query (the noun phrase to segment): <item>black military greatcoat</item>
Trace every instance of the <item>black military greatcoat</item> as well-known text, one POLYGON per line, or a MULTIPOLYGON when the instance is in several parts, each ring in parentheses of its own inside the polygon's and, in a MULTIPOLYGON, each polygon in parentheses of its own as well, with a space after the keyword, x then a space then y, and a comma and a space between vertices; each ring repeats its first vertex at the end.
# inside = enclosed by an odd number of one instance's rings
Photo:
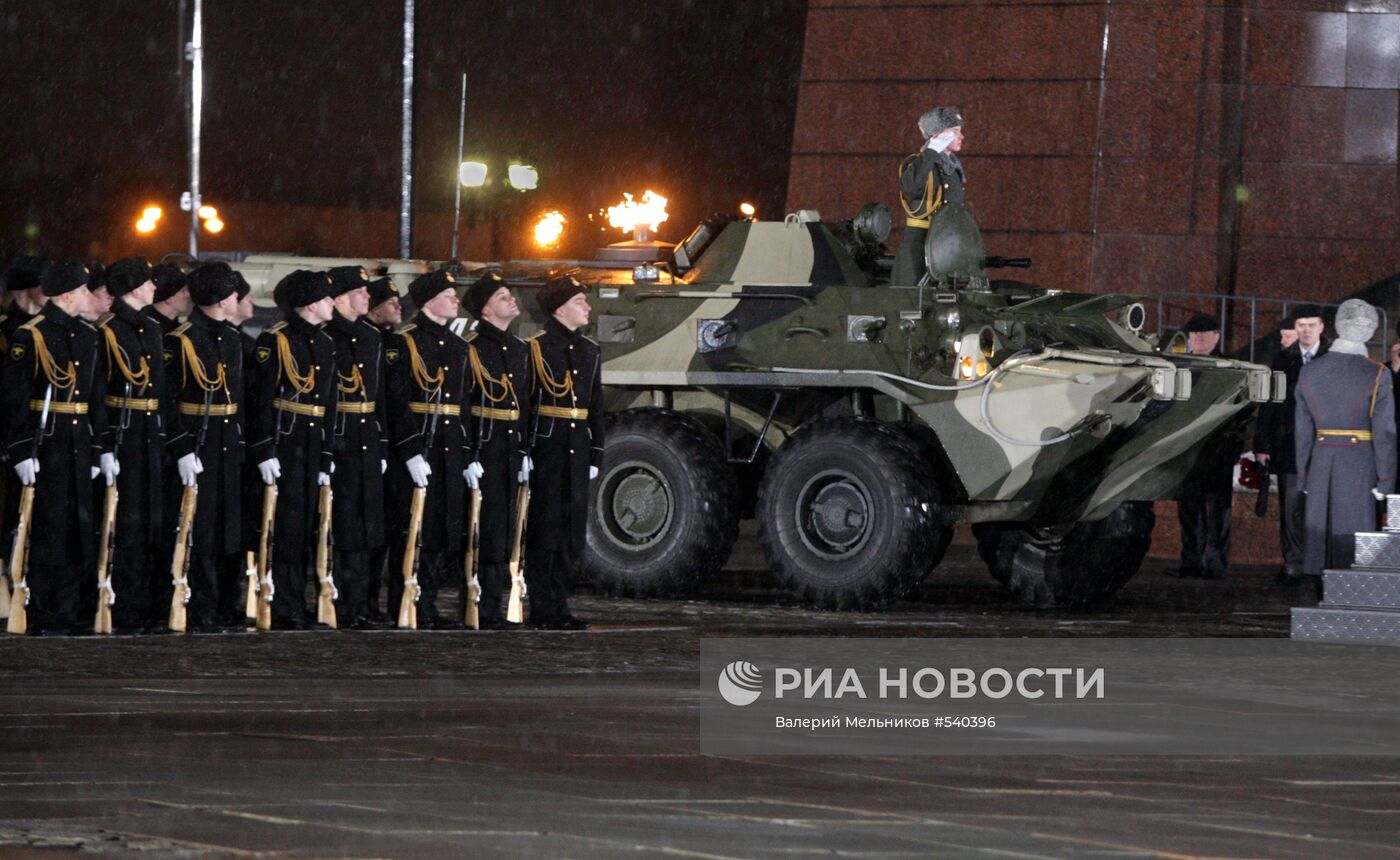
POLYGON ((93 503, 91 468, 98 464, 103 442, 106 364, 94 327, 49 302, 38 315, 12 332, 1 387, 10 464, 36 457, 39 461, 31 528, 31 559, 46 566, 90 567, 96 560, 96 515, 93 503), (41 426, 45 399, 49 404, 46 422, 41 426))
MULTIPOLYGON (((233 325, 212 319, 197 308, 191 312, 188 321, 172 330, 165 338, 167 402, 167 448, 174 462, 190 452, 198 456, 205 470, 198 477, 199 496, 192 536, 198 548, 205 554, 224 556, 240 551, 240 493, 241 469, 245 452, 242 406, 243 386, 241 335, 233 325)), ((167 484, 179 482, 174 476, 166 478, 167 484)))
POLYGON ((469 417, 472 451, 471 458, 482 464, 479 562, 483 564, 501 564, 509 561, 512 546, 519 470, 528 442, 529 395, 532 388, 531 351, 526 343, 509 332, 482 320, 467 338, 473 357, 469 417))
POLYGON ((385 499, 381 461, 387 457, 387 432, 381 421, 381 400, 385 396, 382 367, 382 336, 376 327, 363 320, 350 321, 337 312, 325 329, 334 342, 338 397, 338 409, 334 429, 333 451, 336 470, 331 480, 334 493, 333 532, 336 549, 348 552, 376 549, 385 545, 385 499))
POLYGON ((471 383, 467 343, 463 338, 419 312, 412 322, 401 327, 386 345, 388 404, 391 434, 396 462, 389 467, 394 499, 408 503, 413 485, 404 464, 416 455, 423 455, 431 469, 421 542, 424 551, 461 550, 465 526, 463 470, 468 463, 470 435, 462 409, 471 383))
POLYGON ((272 325, 258 337, 255 351, 257 366, 249 408, 250 463, 257 464, 274 457, 280 462, 281 475, 278 481, 278 504, 274 535, 274 558, 285 563, 302 563, 315 541, 319 473, 332 471, 331 428, 336 420, 336 382, 334 348, 330 335, 293 312, 285 321, 272 325))
POLYGON ((534 390, 531 411, 531 450, 534 463, 527 541, 532 548, 581 554, 585 545, 589 489, 589 466, 601 466, 603 442, 603 409, 600 347, 593 341, 550 318, 543 330, 528 339, 533 351, 534 390))
MULTIPOLYGON (((1271 370, 1284 372, 1286 376, 1286 397, 1282 403, 1269 402, 1262 405, 1257 418, 1253 450, 1271 456, 1271 472, 1281 475, 1297 473, 1296 446, 1294 436, 1298 382, 1303 365, 1302 345, 1296 342, 1277 354, 1271 363, 1271 370)), ((1322 338, 1314 351, 1314 359, 1327 354, 1329 342, 1322 338)))
MULTIPOLYGON (((7 553, 10 545, 6 542, 17 522, 17 510, 20 486, 18 479, 12 469, 13 461, 9 455, 6 436, 9 421, 0 420, 0 539, 0 547, 7 553)), ((9 344, 15 329, 33 319, 34 315, 24 311, 13 303, 7 312, 0 313, 0 379, 3 379, 5 365, 8 360, 9 344)), ((0 403, 4 395, 0 394, 0 403)))
POLYGON ((121 470, 116 482, 119 496, 116 539, 118 546, 152 546, 165 539, 162 518, 162 501, 165 490, 165 427, 161 397, 166 392, 163 353, 163 333, 157 321, 119 298, 113 304, 113 315, 99 329, 106 352, 107 367, 105 400, 107 448, 115 451, 121 470))

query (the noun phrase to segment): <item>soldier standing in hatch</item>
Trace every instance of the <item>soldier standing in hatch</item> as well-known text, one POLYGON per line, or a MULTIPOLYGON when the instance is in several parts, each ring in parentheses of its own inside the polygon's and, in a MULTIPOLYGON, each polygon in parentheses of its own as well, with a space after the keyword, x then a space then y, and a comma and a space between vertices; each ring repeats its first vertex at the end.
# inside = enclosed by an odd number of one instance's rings
MULTIPOLYGON (((236 313, 238 280, 228 264, 218 262, 203 264, 189 275, 188 294, 195 307, 186 322, 175 327, 165 338, 168 430, 167 448, 175 462, 178 485, 198 488, 189 562, 189 631, 200 633, 219 631, 221 617, 228 618, 227 572, 236 568, 241 550, 241 475, 245 449, 241 406, 244 394, 241 335, 228 320, 236 313)), ((155 573, 159 587, 151 608, 153 626, 164 626, 171 597, 170 556, 155 573)), ((177 515, 169 514, 166 542, 172 547, 177 515)))
POLYGON ((932 218, 940 207, 949 203, 965 203, 965 173, 957 155, 963 143, 962 117, 959 109, 954 107, 938 107, 924 114, 918 122, 919 131, 926 141, 921 151, 906 158, 899 169, 901 202, 906 213, 906 224, 891 275, 891 283, 898 285, 917 285, 926 273, 925 242, 932 218))
POLYGON ((1327 353, 1312 360, 1299 374, 1295 429, 1297 476, 1307 498, 1304 519, 1303 574, 1319 578, 1325 568, 1349 568, 1353 559, 1355 532, 1376 530, 1376 502, 1395 490, 1396 434, 1392 387, 1386 367, 1370 358, 1366 346, 1380 319, 1374 307, 1359 299, 1349 299, 1338 308, 1335 323, 1336 337, 1327 353))
POLYGON ((169 575, 155 566, 156 548, 167 541, 162 515, 166 484, 162 395, 165 391, 163 333, 157 321, 141 310, 151 303, 155 287, 151 277, 151 268, 143 256, 116 261, 107 271, 107 288, 114 300, 112 316, 100 328, 109 370, 106 381, 106 447, 112 448, 121 467, 116 480, 118 499, 112 581, 115 603, 112 608, 114 629, 129 632, 144 627, 151 613, 153 577, 169 575))
POLYGON ((585 629, 588 623, 571 615, 567 599, 575 561, 584 551, 590 481, 597 476, 602 462, 604 420, 601 378, 601 350, 597 344, 578 332, 589 322, 590 307, 586 298, 587 288, 570 276, 550 280, 538 294, 540 308, 549 317, 542 331, 530 337, 534 375, 531 424, 531 452, 536 464, 531 476, 531 507, 527 521, 525 573, 528 584, 531 626, 546 629, 585 629))
POLYGON ((427 489, 421 536, 418 575, 419 597, 419 626, 446 629, 460 628, 461 622, 436 613, 437 591, 448 565, 461 562, 465 528, 465 478, 467 474, 470 436, 463 411, 471 385, 467 342, 448 328, 460 308, 453 275, 445 270, 419 276, 410 286, 410 294, 419 311, 411 323, 402 326, 386 344, 389 430, 397 463, 388 471, 394 501, 404 508, 393 512, 397 522, 390 539, 389 614, 396 614, 404 589, 402 567, 406 549, 407 508, 414 486, 427 489))
MULTIPOLYGON (((92 619, 80 620, 81 593, 87 574, 96 568, 96 512, 93 505, 92 482, 100 473, 116 477, 116 460, 104 442, 106 363, 94 326, 95 317, 86 266, 75 263, 49 263, 41 274, 41 288, 48 300, 39 314, 13 332, 1 387, 10 461, 21 485, 35 487, 30 533, 31 546, 28 573, 30 633, 90 633, 92 619)), ((13 599, 25 600, 18 592, 13 599)))
POLYGON ((332 449, 337 469, 332 476, 334 560, 335 578, 338 586, 337 625, 363 630, 377 625, 370 620, 369 589, 371 579, 379 573, 371 567, 373 557, 386 546, 384 473, 387 468, 387 433, 380 420, 383 392, 382 335, 364 317, 369 305, 369 278, 361 266, 337 267, 329 271, 334 312, 325 330, 334 342, 338 397, 332 449))
POLYGON ((487 273, 477 280, 464 296, 467 311, 480 321, 475 330, 467 335, 472 375, 469 425, 473 455, 467 480, 469 487, 482 490, 476 575, 480 584, 479 624, 482 629, 508 629, 520 626, 506 619, 505 601, 509 590, 509 563, 514 535, 517 488, 529 480, 531 460, 527 451, 528 404, 531 388, 531 348, 509 331, 509 325, 521 312, 508 283, 496 273, 487 273))
POLYGON ((274 629, 306 629, 314 625, 307 617, 306 575, 309 552, 316 542, 318 487, 330 485, 333 467, 332 432, 337 415, 334 343, 322 328, 334 313, 328 274, 298 269, 282 279, 273 293, 278 306, 287 310, 286 319, 267 328, 258 339, 255 352, 258 369, 249 400, 250 459, 256 463, 263 484, 278 486, 272 562, 273 593, 272 620, 274 629))

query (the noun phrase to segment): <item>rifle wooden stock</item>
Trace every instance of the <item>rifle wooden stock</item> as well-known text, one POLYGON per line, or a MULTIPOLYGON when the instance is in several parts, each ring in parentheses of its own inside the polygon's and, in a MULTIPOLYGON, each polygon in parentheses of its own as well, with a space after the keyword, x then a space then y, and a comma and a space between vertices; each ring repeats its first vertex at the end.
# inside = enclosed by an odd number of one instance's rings
POLYGON ((333 495, 331 486, 322 486, 319 490, 319 530, 316 554, 316 573, 319 585, 317 621, 333 628, 337 627, 334 599, 336 589, 333 582, 332 508, 333 504, 333 495))
POLYGON ((172 560, 171 573, 173 588, 167 626, 173 631, 184 632, 187 625, 186 610, 189 594, 187 578, 192 547, 192 528, 197 506, 198 486, 185 486, 182 492, 176 544, 172 560))
POLYGON ((523 606, 522 601, 524 594, 522 575, 522 555, 530 495, 529 483, 521 483, 517 492, 517 513, 509 569, 511 584, 507 609, 507 621, 523 623, 523 606))
POLYGON ((466 580, 464 596, 464 622, 468 629, 480 629, 479 608, 481 590, 477 573, 477 561, 479 549, 480 514, 482 495, 479 489, 471 490, 468 538, 468 544, 464 568, 466 580))
POLYGON ((415 487, 412 492, 409 523, 402 570, 404 583, 403 592, 398 610, 398 627, 405 629, 417 629, 417 603, 419 590, 417 580, 421 547, 421 536, 427 491, 426 487, 415 487))
POLYGON ((253 551, 246 551, 245 556, 245 577, 247 581, 245 600, 245 619, 252 624, 256 624, 259 590, 257 566, 257 554, 253 551))
POLYGON ((274 547, 274 535, 278 490, 275 484, 264 486, 262 515, 259 536, 259 546, 256 571, 258 582, 258 591, 255 618, 256 629, 264 631, 271 629, 271 608, 273 597, 271 574, 272 554, 274 547))
POLYGON ((98 634, 112 634, 112 622, 111 609, 115 596, 111 586, 112 565, 114 554, 115 524, 118 499, 118 488, 113 484, 105 488, 97 574, 97 585, 98 591, 96 616, 94 624, 94 632, 98 634))
POLYGON ((29 539, 35 490, 34 485, 22 487, 19 505, 19 517, 10 559, 10 574, 15 587, 6 629, 8 633, 22 635, 27 632, 27 608, 29 589, 27 578, 29 539))

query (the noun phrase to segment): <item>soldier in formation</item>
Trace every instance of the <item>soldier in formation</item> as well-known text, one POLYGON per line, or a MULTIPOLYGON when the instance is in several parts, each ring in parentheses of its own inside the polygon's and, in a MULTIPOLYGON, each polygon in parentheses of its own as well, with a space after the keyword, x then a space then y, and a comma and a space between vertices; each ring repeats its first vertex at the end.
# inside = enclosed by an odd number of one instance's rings
POLYGON ((189 272, 136 257, 115 263, 98 278, 88 266, 20 258, 7 270, 8 304, 0 318, 4 477, 9 483, 0 516, 8 551, 19 521, 19 496, 31 498, 23 569, 11 573, 29 633, 92 633, 96 606, 99 633, 247 630, 252 605, 264 603, 273 629, 311 628, 306 589, 330 585, 336 626, 360 629, 389 626, 379 604, 386 576, 389 624, 458 630, 468 618, 484 629, 514 629, 523 603, 534 628, 577 629, 587 626, 568 611, 567 593, 575 558, 583 549, 588 487, 602 456, 600 349, 579 333, 590 317, 585 287, 572 278, 553 279, 539 292, 546 328, 523 341, 511 331, 521 311, 509 282, 490 272, 465 287, 447 270, 422 275, 408 289, 418 313, 405 325, 395 286, 357 266, 290 273, 273 291, 284 316, 254 338, 242 330, 254 313, 247 279, 223 262, 206 263, 189 272), (323 531, 332 560, 319 583, 307 574, 323 531), (439 612, 437 594, 445 585, 461 590, 457 612, 439 612), (477 323, 463 335, 452 324, 462 307, 477 323), (102 629, 102 607, 110 611, 111 627, 102 629), (329 504, 328 529, 319 514, 329 504))

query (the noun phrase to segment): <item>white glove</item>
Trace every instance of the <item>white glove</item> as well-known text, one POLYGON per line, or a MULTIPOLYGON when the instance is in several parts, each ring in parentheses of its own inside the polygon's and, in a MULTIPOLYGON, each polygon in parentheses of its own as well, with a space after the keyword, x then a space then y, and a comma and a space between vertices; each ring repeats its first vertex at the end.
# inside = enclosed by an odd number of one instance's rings
POLYGON ((518 483, 523 484, 528 483, 530 474, 533 469, 533 462, 531 456, 525 455, 522 459, 522 461, 518 477, 518 483))
POLYGON ((317 482, 319 486, 329 486, 331 483, 331 477, 330 473, 324 472, 318 472, 317 482))
POLYGON ((267 485, 273 485, 280 478, 281 472, 280 463, 278 459, 274 457, 263 461, 258 464, 258 468, 263 482, 267 485))
POLYGON ((98 466, 91 466, 90 469, 90 479, 95 480, 101 472, 101 468, 98 466))
POLYGON ((427 487, 428 483, 428 478, 432 472, 431 468, 424 458, 420 455, 416 455, 405 464, 413 482, 416 486, 422 488, 427 487))
POLYGON ((103 453, 100 457, 100 470, 104 477, 107 486, 111 486, 115 484, 116 478, 120 471, 119 463, 113 453, 103 453))
POLYGON ((37 473, 40 468, 40 462, 35 458, 30 458, 16 463, 13 467, 19 478, 23 486, 31 486, 35 483, 37 473))
POLYGON ((195 453, 190 453, 181 457, 177 462, 177 467, 182 485, 189 487, 195 486, 197 482, 196 476, 203 471, 202 464, 195 453))
POLYGON ((484 469, 479 462, 473 462, 466 467, 463 471, 463 476, 470 489, 475 490, 479 489, 480 479, 484 473, 484 469))
POLYGON ((931 139, 928 148, 937 153, 941 153, 946 150, 955 137, 955 133, 952 129, 948 129, 931 139))
POLYGON ((589 481, 596 479, 599 474, 599 468, 595 466, 589 466, 589 481))
POLYGON ((1381 492, 1378 488, 1372 488, 1371 492, 1374 498, 1378 501, 1383 501, 1385 498, 1385 494, 1381 492))
POLYGON ((388 463, 387 459, 381 459, 381 475, 383 475, 387 470, 388 463))

